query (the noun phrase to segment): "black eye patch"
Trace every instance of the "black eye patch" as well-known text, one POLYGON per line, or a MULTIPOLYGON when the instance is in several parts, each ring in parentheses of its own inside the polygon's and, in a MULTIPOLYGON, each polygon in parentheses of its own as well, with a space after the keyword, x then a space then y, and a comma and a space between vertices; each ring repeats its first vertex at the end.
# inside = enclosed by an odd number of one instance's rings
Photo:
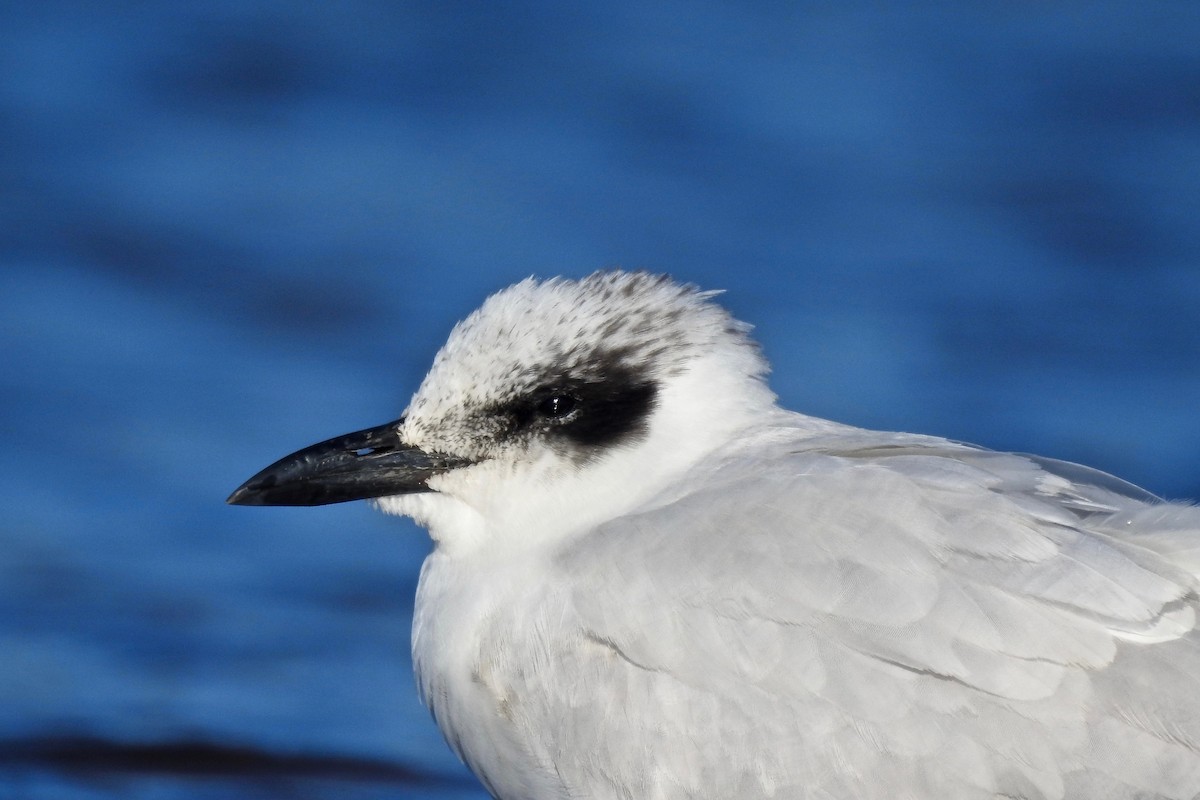
POLYGON ((645 435, 649 415, 655 404, 657 388, 653 382, 629 384, 604 382, 577 388, 578 405, 570 419, 552 432, 583 447, 594 448, 607 447, 635 440, 645 435))
POLYGON ((495 413, 508 418, 507 428, 510 436, 530 434, 569 444, 582 449, 584 458, 599 449, 635 440, 645 434, 648 418, 655 405, 657 390, 655 382, 628 368, 610 366, 601 372, 584 380, 564 378, 546 379, 542 388, 496 409, 495 413))

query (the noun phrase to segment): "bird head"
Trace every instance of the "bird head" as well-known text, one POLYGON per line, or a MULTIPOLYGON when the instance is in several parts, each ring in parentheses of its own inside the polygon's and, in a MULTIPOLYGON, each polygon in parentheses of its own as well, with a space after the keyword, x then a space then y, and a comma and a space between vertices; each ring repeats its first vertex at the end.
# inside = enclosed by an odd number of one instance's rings
POLYGON ((774 399, 762 380, 767 366, 744 326, 713 301, 713 293, 644 272, 604 271, 579 279, 525 280, 494 295, 454 328, 400 420, 323 442, 286 457, 251 478, 231 496, 230 503, 249 505, 311 505, 374 498, 384 511, 413 516, 441 540, 460 528, 488 537, 504 530, 564 530, 637 501, 773 406, 774 399))

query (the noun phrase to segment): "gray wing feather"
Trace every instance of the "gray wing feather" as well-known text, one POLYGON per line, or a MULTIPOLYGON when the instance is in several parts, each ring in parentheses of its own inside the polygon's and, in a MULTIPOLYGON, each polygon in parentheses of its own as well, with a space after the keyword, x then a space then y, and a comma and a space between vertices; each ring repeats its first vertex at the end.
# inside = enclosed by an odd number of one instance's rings
POLYGON ((1071 465, 914 437, 846 444, 843 436, 834 446, 780 447, 768 467, 732 456, 695 479, 701 489, 646 513, 612 522, 570 545, 557 559, 572 595, 561 599, 580 645, 558 653, 545 668, 580 685, 567 718, 538 722, 556 728, 562 748, 590 745, 598 755, 566 784, 612 786, 614 797, 986 798, 1193 798, 1200 791, 1200 655, 1195 626, 1200 511, 1166 503, 1114 478, 1071 465), (580 729, 606 732, 579 743, 580 729), (621 774, 608 774, 605 764, 624 764, 621 774))

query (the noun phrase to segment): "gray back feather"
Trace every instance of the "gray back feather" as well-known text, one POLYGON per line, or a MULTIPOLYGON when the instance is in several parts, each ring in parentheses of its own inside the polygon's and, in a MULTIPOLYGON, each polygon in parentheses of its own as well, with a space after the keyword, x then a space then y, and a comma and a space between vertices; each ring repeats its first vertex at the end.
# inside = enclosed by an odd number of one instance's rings
POLYGON ((816 798, 1191 798, 1200 793, 1200 654, 1195 625, 1200 511, 1168 503, 1103 473, 1052 460, 998 453, 924 437, 864 433, 858 442, 841 432, 829 442, 776 440, 773 459, 763 465, 761 441, 753 463, 730 451, 686 483, 699 487, 643 514, 614 521, 561 550, 556 565, 574 590, 556 606, 556 623, 589 646, 558 651, 545 667, 562 681, 592 681, 573 700, 571 718, 528 720, 555 728, 565 752, 579 745, 605 750, 645 747, 644 726, 655 722, 653 753, 617 753, 572 768, 603 773, 603 764, 623 764, 627 775, 576 775, 580 786, 602 778, 621 796, 648 797, 665 788, 687 797, 770 796, 816 798), (595 740, 577 742, 581 730, 596 730, 595 740))

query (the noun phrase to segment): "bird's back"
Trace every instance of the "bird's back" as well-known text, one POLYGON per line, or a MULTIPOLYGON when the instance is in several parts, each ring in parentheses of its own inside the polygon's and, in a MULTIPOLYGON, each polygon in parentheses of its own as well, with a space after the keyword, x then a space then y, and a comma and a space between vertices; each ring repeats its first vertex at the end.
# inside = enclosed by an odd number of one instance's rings
POLYGON ((1200 641, 1194 631, 1200 510, 1164 502, 1108 476, 1074 465, 982 450, 938 439, 842 429, 819 438, 766 429, 707 460, 652 508, 610 522, 560 547, 543 583, 523 588, 520 601, 491 620, 481 651, 489 683, 481 701, 503 703, 506 731, 542 750, 524 762, 552 772, 559 796, 599 798, 1030 798, 1191 798, 1200 793, 1200 641))

